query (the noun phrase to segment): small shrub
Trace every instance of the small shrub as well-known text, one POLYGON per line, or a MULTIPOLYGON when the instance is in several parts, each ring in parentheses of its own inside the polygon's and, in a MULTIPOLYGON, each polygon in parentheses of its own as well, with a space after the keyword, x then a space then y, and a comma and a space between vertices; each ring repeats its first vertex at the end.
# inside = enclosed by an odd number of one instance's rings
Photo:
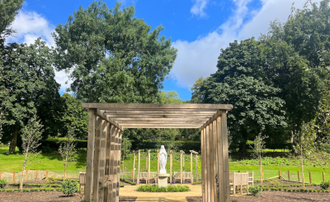
POLYGON ((325 181, 327 182, 322 182, 320 185, 320 187, 324 190, 328 189, 330 185, 330 181, 325 181))
POLYGON ((180 192, 189 191, 189 187, 187 186, 182 186, 178 185, 174 186, 168 186, 167 188, 163 187, 159 187, 155 185, 142 185, 137 188, 138 191, 149 192, 180 192))
POLYGON ((78 182, 75 180, 67 179, 63 182, 62 187, 62 191, 63 193, 68 195, 68 196, 73 194, 74 193, 78 191, 78 182))
POLYGON ((259 196, 262 190, 262 187, 260 186, 252 186, 254 187, 249 187, 249 192, 254 196, 259 196))
POLYGON ((45 181, 46 181, 47 184, 52 184, 56 182, 56 178, 52 176, 51 177, 47 177, 45 181))
POLYGON ((13 192, 13 190, 11 189, 6 189, 6 192, 13 192))
POLYGON ((7 184, 7 181, 3 179, 1 180, 0 178, 0 188, 5 188, 7 184))
POLYGON ((13 192, 20 192, 22 190, 20 189, 13 189, 13 192))
POLYGON ((120 184, 120 187, 124 187, 124 184, 120 184))
POLYGON ((30 192, 30 189, 23 189, 23 192, 30 192))

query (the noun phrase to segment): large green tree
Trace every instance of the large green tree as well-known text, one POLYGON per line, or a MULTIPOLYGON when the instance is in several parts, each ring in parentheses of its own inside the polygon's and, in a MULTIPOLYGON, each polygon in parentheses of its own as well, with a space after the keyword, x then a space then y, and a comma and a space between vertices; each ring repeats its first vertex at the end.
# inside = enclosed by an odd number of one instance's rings
POLYGON ((159 101, 158 93, 158 89, 161 88, 166 74, 171 70, 176 54, 176 49, 171 46, 171 40, 159 35, 164 27, 160 26, 153 30, 141 19, 134 18, 134 7, 129 7, 120 9, 120 3, 117 3, 114 8, 109 10, 105 4, 101 2, 94 2, 86 9, 80 7, 69 19, 65 25, 60 24, 57 26, 53 35, 57 46, 56 51, 56 66, 58 70, 66 70, 70 72, 70 77, 73 81, 70 88, 76 95, 76 97, 84 102, 129 102, 150 103, 159 101))
POLYGON ((265 58, 263 52, 263 44, 253 38, 242 41, 240 44, 236 41, 230 44, 229 48, 222 49, 217 64, 218 70, 207 79, 195 85, 196 91, 193 87, 194 93, 192 99, 205 103, 217 103, 222 104, 229 103, 235 105, 228 115, 228 125, 230 133, 233 137, 232 139, 239 144, 241 152, 246 153, 246 140, 252 140, 259 134, 265 134, 270 128, 282 127, 286 125, 285 118, 285 113, 284 109, 285 101, 278 96, 281 89, 274 87, 270 81, 264 77, 267 66, 265 66, 265 58))
POLYGON ((36 114, 40 117, 41 121, 44 126, 44 135, 58 134, 53 129, 57 122, 60 115, 60 109, 58 106, 60 97, 58 92, 59 86, 54 79, 55 75, 52 65, 52 56, 51 49, 40 38, 30 45, 11 43, 5 46, 3 50, 3 54, 0 57, 1 64, 0 69, 0 98, 1 120, 4 132, 3 142, 11 142, 10 148, 10 152, 14 152, 16 146, 17 140, 20 140, 19 136, 19 132, 31 117, 32 115, 36 114))

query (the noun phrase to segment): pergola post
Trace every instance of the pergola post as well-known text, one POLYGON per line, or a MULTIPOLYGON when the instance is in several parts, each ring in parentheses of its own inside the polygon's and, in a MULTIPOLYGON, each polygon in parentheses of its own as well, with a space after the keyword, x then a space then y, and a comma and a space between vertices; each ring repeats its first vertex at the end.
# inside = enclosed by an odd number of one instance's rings
POLYGON ((105 173, 104 183, 106 187, 105 186, 104 197, 104 201, 108 201, 108 198, 110 201, 109 195, 109 191, 113 190, 112 189, 112 187, 110 190, 110 183, 107 182, 110 180, 110 169, 111 163, 110 165, 111 147, 111 137, 113 126, 108 122, 107 121, 107 125, 106 142, 106 150, 105 173))
POLYGON ((199 179, 198 174, 198 155, 197 153, 195 157, 196 165, 195 167, 196 171, 196 181, 200 180, 199 179))
POLYGON ((218 187, 219 185, 217 176, 218 168, 218 156, 217 150, 218 152, 217 143, 217 129, 216 120, 214 120, 212 124, 213 128, 212 130, 212 134, 213 140, 212 138, 213 156, 213 167, 210 168, 213 169, 213 173, 212 177, 214 181, 213 182, 214 189, 212 190, 214 191, 213 193, 214 201, 218 201, 218 187))
POLYGON ((214 194, 215 190, 214 169, 214 163, 215 163, 213 158, 214 156, 213 139, 213 123, 212 121, 209 125, 209 146, 210 156, 209 154, 210 162, 209 166, 210 168, 210 174, 209 172, 210 180, 210 185, 211 183, 210 190, 210 195, 211 201, 215 201, 214 194))
POLYGON ((99 201, 104 201, 104 194, 105 188, 103 187, 107 181, 105 177, 105 173, 106 157, 106 149, 107 137, 108 125, 109 125, 104 119, 102 122, 102 130, 100 140, 100 148, 99 157, 100 155, 99 164, 99 182, 101 182, 101 186, 99 190, 100 190, 99 197, 99 201))
POLYGON ((222 147, 222 151, 223 149, 222 156, 222 160, 221 158, 223 165, 223 189, 223 198, 220 198, 220 201, 229 202, 230 198, 229 175, 229 171, 228 152, 228 147, 227 122, 227 113, 225 112, 223 112, 221 116, 221 129, 222 147))
POLYGON ((93 170, 94 154, 95 134, 95 123, 96 115, 95 117, 96 109, 92 108, 90 108, 89 111, 89 118, 88 137, 87 153, 86 178, 86 183, 84 191, 85 199, 86 200, 88 201, 92 199, 93 178, 93 170))
POLYGON ((110 134, 110 166, 109 171, 110 169, 108 188, 108 200, 116 201, 115 200, 115 196, 113 190, 115 186, 115 168, 114 170, 115 164, 115 153, 116 137, 117 131, 118 129, 113 125, 111 125, 110 134))
POLYGON ((181 150, 180 151, 180 181, 182 185, 183 181, 183 168, 184 158, 184 154, 185 152, 181 150))
POLYGON ((207 178, 207 174, 206 157, 206 128, 203 128, 201 132, 201 149, 202 155, 202 170, 201 168, 202 176, 202 196, 203 202, 207 202, 207 196, 206 192, 207 188, 207 182, 206 184, 207 178))
POLYGON ((101 133, 103 130, 102 126, 104 123, 104 122, 100 117, 96 117, 97 121, 95 139, 94 161, 93 178, 93 191, 92 198, 96 200, 100 199, 99 198, 99 185, 100 177, 99 173, 100 161, 100 147, 101 137, 101 133))

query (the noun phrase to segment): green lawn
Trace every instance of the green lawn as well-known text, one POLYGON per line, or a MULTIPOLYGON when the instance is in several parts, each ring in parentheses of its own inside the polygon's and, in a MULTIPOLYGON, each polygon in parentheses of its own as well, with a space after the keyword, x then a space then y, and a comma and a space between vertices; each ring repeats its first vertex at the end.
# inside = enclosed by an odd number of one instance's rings
MULTIPOLYGON (((49 154, 42 154, 33 162, 28 165, 27 169, 34 170, 48 170, 57 173, 63 173, 64 166, 59 154, 56 152, 49 154)), ((4 153, 8 151, 8 147, 0 147, 0 171, 10 172, 17 171, 21 171, 24 158, 22 154, 17 153, 8 155, 4 153)), ((263 165, 264 177, 266 179, 278 176, 278 170, 282 170, 282 176, 286 177, 289 169, 292 176, 291 179, 296 178, 298 169, 299 171, 301 167, 290 165, 263 165)), ((85 171, 86 161, 86 149, 78 150, 77 161, 72 163, 68 168, 67 173, 78 174, 81 170, 85 171)), ((245 170, 255 173, 255 177, 256 179, 260 178, 259 165, 243 165, 238 162, 239 161, 229 162, 229 168, 232 172, 236 171, 245 172, 245 170)), ((322 172, 324 172, 322 168, 315 166, 305 166, 305 176, 306 182, 309 182, 308 173, 310 170, 312 174, 313 183, 320 183, 322 180, 322 172)), ((133 166, 133 155, 129 154, 127 159, 124 162, 125 169, 121 168, 124 172, 126 177, 130 177, 133 166)), ((178 152, 175 152, 173 156, 173 171, 178 172, 180 171, 180 156, 178 152)), ((157 172, 157 153, 151 153, 151 172, 157 172)), ((146 154, 141 151, 141 171, 146 171, 146 154)), ((190 155, 185 155, 185 171, 190 171, 190 155)), ((198 158, 198 165, 199 179, 201 171, 200 164, 201 166, 200 155, 198 158)), ((169 156, 168 155, 167 172, 171 171, 170 170, 169 156)), ((195 176, 195 157, 193 157, 193 171, 195 176)), ((135 164, 136 172, 138 167, 137 155, 135 164)), ((326 180, 330 180, 330 174, 326 173, 326 180)))

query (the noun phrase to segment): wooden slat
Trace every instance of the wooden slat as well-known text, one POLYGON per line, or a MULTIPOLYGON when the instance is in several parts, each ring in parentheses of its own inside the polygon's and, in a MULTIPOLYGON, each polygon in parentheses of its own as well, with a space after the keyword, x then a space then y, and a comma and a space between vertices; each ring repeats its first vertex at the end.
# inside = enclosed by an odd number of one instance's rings
POLYGON ((97 110, 96 112, 98 116, 105 120, 109 122, 113 125, 117 127, 122 130, 124 129, 114 120, 110 118, 105 116, 100 110, 97 110))
POLYGON ((223 152, 223 175, 223 188, 224 202, 228 202, 230 201, 230 197, 229 178, 229 171, 228 152, 228 144, 227 125, 227 115, 224 111, 221 116, 221 132, 222 142, 223 148, 222 146, 223 152))
POLYGON ((179 126, 171 125, 164 125, 166 126, 161 125, 157 126, 156 124, 154 125, 126 125, 122 127, 125 128, 174 128, 172 129, 176 128, 181 129, 179 128, 183 129, 198 128, 201 126, 199 125, 193 125, 189 126, 177 125, 179 126))
POLYGON ((210 153, 209 157, 210 159, 210 163, 208 167, 209 167, 210 171, 209 173, 210 177, 210 195, 211 201, 215 201, 214 198, 215 187, 213 186, 215 185, 214 178, 214 171, 213 169, 214 165, 213 156, 214 152, 213 147, 213 122, 209 124, 209 149, 210 153))
POLYGON ((85 199, 87 201, 91 200, 92 199, 93 179, 93 169, 94 153, 95 133, 95 117, 96 109, 89 109, 89 118, 88 137, 87 154, 86 173, 86 183, 84 191, 85 199))
POLYGON ((105 186, 108 188, 104 190, 104 201, 108 201, 110 200, 109 195, 109 191, 110 173, 110 161, 111 143, 111 131, 114 126, 107 122, 107 126, 106 141, 106 157, 105 174, 105 186))
POLYGON ((146 104, 126 103, 83 103, 83 107, 87 109, 90 108, 96 108, 102 110, 116 109, 117 110, 147 110, 158 109, 156 110, 163 109, 163 110, 170 109, 191 109, 198 110, 215 109, 230 110, 234 107, 233 106, 229 104, 146 104))
POLYGON ((206 164, 206 144, 205 139, 206 133, 206 129, 204 128, 201 132, 202 137, 201 138, 201 143, 202 159, 201 158, 202 162, 202 194, 203 202, 206 202, 207 200, 207 196, 206 192, 207 186, 206 180, 207 182, 206 171, 207 173, 206 164))
POLYGON ((212 177, 214 180, 213 184, 214 188, 214 194, 213 192, 214 201, 218 201, 218 185, 219 187, 218 178, 218 162, 219 162, 217 157, 218 153, 217 136, 217 124, 215 119, 212 124, 213 128, 213 133, 212 137, 213 137, 212 143, 213 147, 213 169, 213 175, 212 177))
POLYGON ((122 137, 122 131, 119 131, 118 146, 118 151, 117 156, 118 154, 117 169, 117 178, 118 180, 117 182, 116 195, 117 193, 116 198, 116 202, 119 202, 119 198, 120 186, 120 171, 121 157, 121 153, 122 137))
POLYGON ((204 123, 202 127, 201 125, 200 131, 204 128, 211 123, 213 123, 214 119, 215 121, 217 117, 221 116, 222 112, 220 109, 219 111, 218 111, 210 118, 209 119, 209 120, 204 123))
POLYGON ((207 174, 207 188, 206 192, 208 201, 211 201, 211 179, 210 170, 211 172, 210 167, 210 131, 209 129, 210 127, 209 124, 206 128, 206 162, 207 168, 206 166, 207 174))
POLYGON ((98 115, 97 117, 97 121, 95 139, 95 147, 94 154, 94 158, 93 181, 93 193, 92 195, 93 199, 98 200, 99 198, 99 188, 100 176, 99 172, 100 164, 100 155, 101 133, 103 129, 102 126, 104 124, 105 120, 101 119, 98 115))
POLYGON ((138 171, 137 180, 137 184, 140 184, 140 177, 139 179, 140 173, 140 150, 138 150, 138 171))
MULTIPOLYGON (((103 121, 101 130, 100 145, 100 156, 99 163, 100 161, 99 168, 99 175, 100 175, 99 180, 99 184, 102 188, 103 187, 106 185, 107 180, 105 177, 105 172, 106 156, 106 152, 107 134, 107 127, 109 123, 110 122, 104 121, 103 121)), ((104 190, 106 189, 101 188, 99 192, 99 201, 104 201, 104 190)))
POLYGON ((218 172, 217 170, 218 176, 218 181, 219 185, 218 190, 218 201, 224 202, 223 183, 223 148, 221 132, 222 131, 221 126, 221 117, 219 117, 216 119, 217 129, 217 148, 218 164, 217 162, 218 168, 218 172))
POLYGON ((196 120, 186 120, 188 121, 181 120, 183 121, 177 120, 162 120, 164 121, 158 120, 133 120, 129 121, 122 121, 120 122, 118 121, 119 124, 125 125, 127 123, 131 125, 136 124, 168 124, 177 124, 175 125, 182 124, 197 124, 201 125, 205 122, 204 121, 196 120))
POLYGON ((137 117, 139 118, 115 118, 116 122, 120 123, 123 122, 130 121, 128 122, 135 121, 144 122, 146 123, 152 121, 170 121, 174 122, 176 121, 183 122, 192 121, 199 122, 203 122, 203 123, 209 119, 205 118, 200 118, 192 117, 180 118, 182 117, 176 118, 145 118, 141 118, 137 117))
POLYGON ((175 111, 177 110, 171 111, 164 111, 160 109, 161 110, 155 111, 157 110, 151 111, 143 111, 133 110, 133 109, 128 111, 112 110, 102 110, 100 111, 106 115, 164 115, 162 116, 171 115, 176 115, 185 116, 194 115, 198 116, 203 115, 208 116, 212 116, 218 111, 216 110, 196 111, 192 110, 188 111, 175 111))
POLYGON ((139 118, 145 118, 149 119, 154 118, 167 118, 188 119, 194 118, 201 119, 207 119, 207 120, 213 116, 214 112, 210 112, 208 116, 208 114, 168 114, 127 114, 118 114, 104 113, 104 115, 110 118, 117 120, 127 120, 139 118))
POLYGON ((113 194, 111 202, 112 201, 117 201, 117 184, 118 184, 120 180, 118 174, 118 165, 119 157, 118 159, 119 149, 119 131, 121 130, 116 130, 115 142, 114 149, 114 163, 113 167, 114 171, 114 180, 112 184, 113 184, 113 190, 112 194, 113 194))
POLYGON ((119 130, 118 128, 112 125, 111 130, 111 143, 110 151, 110 182, 108 188, 108 199, 109 201, 113 201, 115 200, 115 196, 113 193, 114 186, 115 180, 115 152, 116 138, 117 130, 119 130))

